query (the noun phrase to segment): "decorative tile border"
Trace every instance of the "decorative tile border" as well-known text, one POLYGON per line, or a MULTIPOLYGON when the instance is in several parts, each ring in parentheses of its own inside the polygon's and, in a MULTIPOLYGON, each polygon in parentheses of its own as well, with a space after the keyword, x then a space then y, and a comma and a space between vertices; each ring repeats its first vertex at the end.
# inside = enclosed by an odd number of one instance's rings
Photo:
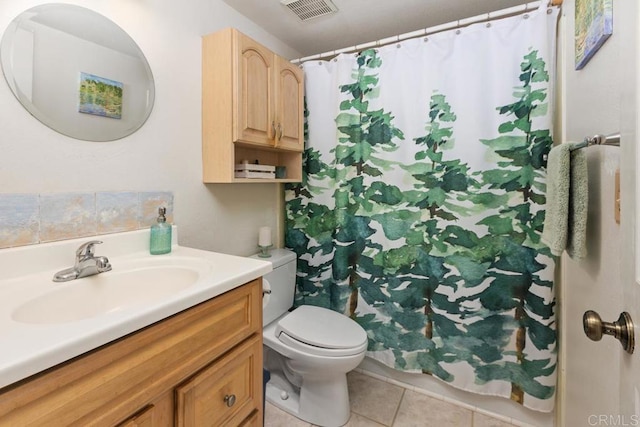
POLYGON ((40 210, 40 242, 45 242, 75 238, 80 237, 92 236, 97 234, 95 217, 95 195, 92 193, 69 193, 67 194, 43 194, 39 196, 40 210))
POLYGON ((138 195, 134 192, 121 192, 119 193, 96 193, 96 202, 97 224, 98 234, 103 234, 113 232, 120 232, 136 230, 139 226, 139 216, 138 195))
POLYGON ((39 202, 38 195, 24 194, 10 194, 8 195, 0 195, 0 247, 18 246, 34 244, 39 242, 39 202))
POLYGON ((93 193, 14 194, 0 194, 0 248, 5 248, 61 240, 147 228, 156 221, 158 207, 163 206, 167 208, 167 220, 173 223, 173 192, 99 192, 93 193))
POLYGON ((173 223, 173 194, 170 192, 145 192, 143 193, 138 193, 139 200, 138 202, 140 209, 140 228, 149 227, 157 222, 158 212, 158 208, 162 206, 166 207, 166 218, 168 223, 173 223))

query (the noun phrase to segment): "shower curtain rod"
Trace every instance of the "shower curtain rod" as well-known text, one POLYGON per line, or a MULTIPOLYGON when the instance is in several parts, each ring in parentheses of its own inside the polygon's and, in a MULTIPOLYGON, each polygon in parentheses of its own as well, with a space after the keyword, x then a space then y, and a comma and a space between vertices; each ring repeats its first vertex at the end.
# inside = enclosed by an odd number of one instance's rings
POLYGON ((448 30, 465 27, 472 24, 480 22, 486 22, 494 19, 517 15, 523 13, 537 9, 544 1, 550 6, 560 6, 563 0, 542 0, 525 3, 526 4, 496 11, 435 26, 382 39, 375 41, 313 55, 296 59, 289 61, 295 64, 300 64, 307 61, 331 58, 343 53, 352 53, 361 51, 369 48, 373 48, 391 44, 414 38, 426 36, 448 30))

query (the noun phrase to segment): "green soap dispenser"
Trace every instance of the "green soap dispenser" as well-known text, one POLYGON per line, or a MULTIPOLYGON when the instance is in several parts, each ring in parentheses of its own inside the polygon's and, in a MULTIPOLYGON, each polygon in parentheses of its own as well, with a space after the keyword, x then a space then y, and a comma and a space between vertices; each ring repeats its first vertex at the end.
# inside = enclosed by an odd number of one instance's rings
POLYGON ((152 225, 150 231, 150 255, 156 255, 171 253, 172 233, 172 226, 166 222, 166 208, 161 206, 158 210, 159 215, 157 219, 157 224, 152 225))

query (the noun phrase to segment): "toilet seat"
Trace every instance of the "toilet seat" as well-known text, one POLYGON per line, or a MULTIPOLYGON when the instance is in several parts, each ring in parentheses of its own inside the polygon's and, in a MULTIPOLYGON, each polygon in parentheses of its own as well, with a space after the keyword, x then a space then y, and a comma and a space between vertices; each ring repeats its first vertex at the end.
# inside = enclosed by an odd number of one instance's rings
POLYGON ((362 327, 350 318, 328 309, 320 307, 304 305, 299 307, 278 321, 275 334, 281 342, 291 347, 309 354, 332 357, 355 355, 366 350, 368 342, 366 333, 362 327))

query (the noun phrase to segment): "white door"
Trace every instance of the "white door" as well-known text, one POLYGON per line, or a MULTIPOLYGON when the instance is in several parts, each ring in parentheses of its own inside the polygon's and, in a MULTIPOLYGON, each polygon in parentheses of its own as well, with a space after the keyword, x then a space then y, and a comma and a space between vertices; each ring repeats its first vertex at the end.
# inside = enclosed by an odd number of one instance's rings
MULTIPOLYGON (((621 147, 587 147, 589 174, 588 258, 580 263, 563 256, 560 291, 561 368, 559 390, 558 425, 567 427, 590 426, 640 426, 640 346, 637 342, 634 354, 628 354, 616 339, 607 335, 597 342, 589 340, 583 331, 582 318, 584 311, 595 310, 607 322, 614 322, 623 311, 628 312, 636 323, 636 332, 640 327, 640 259, 636 255, 636 247, 640 248, 640 221, 637 217, 640 196, 637 192, 640 164, 637 147, 640 142, 639 119, 640 103, 638 95, 640 80, 638 75, 640 10, 637 1, 613 0, 614 16, 613 35, 582 70, 574 71, 574 20, 575 0, 565 0, 563 5, 561 66, 562 71, 561 108, 563 119, 562 135, 568 140, 581 140, 584 136, 621 132, 621 147), (621 177, 621 223, 617 225, 614 214, 615 194, 615 173, 619 168, 621 177)), ((635 332, 636 343, 640 335, 635 332)))

